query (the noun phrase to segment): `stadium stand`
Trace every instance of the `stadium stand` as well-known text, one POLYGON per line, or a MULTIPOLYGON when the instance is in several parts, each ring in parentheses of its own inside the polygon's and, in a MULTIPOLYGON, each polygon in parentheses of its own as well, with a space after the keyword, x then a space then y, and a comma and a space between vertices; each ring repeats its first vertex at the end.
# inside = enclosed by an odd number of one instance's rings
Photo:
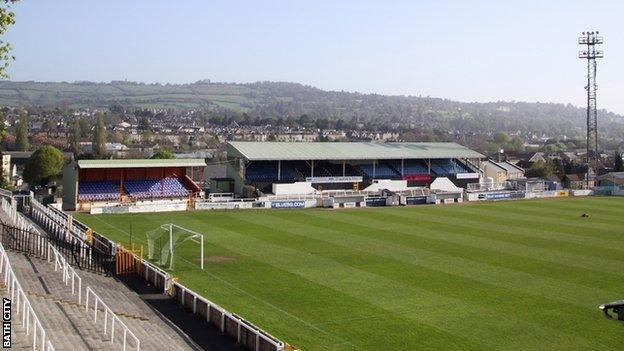
POLYGON ((431 161, 431 168, 434 173, 439 176, 444 176, 444 177, 460 173, 470 173, 470 170, 465 167, 455 160, 451 159, 436 159, 431 161))
MULTIPOLYGON (((314 167, 319 167, 325 170, 325 173, 329 176, 337 177, 338 176, 343 176, 343 164, 338 163, 326 162, 319 162, 319 164, 314 167)), ((357 170, 352 164, 346 163, 344 169, 344 176, 355 176, 362 175, 362 172, 357 170)))
POLYGON ((285 163, 296 172, 298 176, 297 179, 301 180, 305 179, 306 176, 310 176, 311 172, 311 168, 309 164, 305 161, 289 161, 285 163))
POLYGON ((251 181, 270 181, 278 179, 278 167, 277 163, 271 162, 264 162, 252 162, 247 168, 247 178, 251 181))
MULTIPOLYGON (((404 160, 403 165, 403 175, 405 176, 421 174, 427 174, 429 173, 427 164, 420 160, 404 160)), ((392 160, 387 163, 400 173, 402 167, 401 160, 392 160)))
POLYGON ((175 178, 164 178, 162 179, 127 180, 124 184, 124 188, 128 195, 138 199, 154 198, 189 197, 190 191, 185 187, 179 179, 175 178))
POLYGON ((379 163, 375 165, 371 164, 360 164, 359 166, 360 168, 368 178, 392 178, 399 177, 401 173, 399 173, 386 163, 379 163))
MULTIPOLYGON (((201 195, 201 189, 196 182, 203 180, 206 164, 203 159, 186 159, 150 160, 81 160, 68 164, 63 171, 63 209, 70 210, 89 211, 100 210, 121 205, 128 207, 135 205, 136 210, 156 210, 145 205, 146 202, 157 200, 178 200, 177 210, 183 209, 183 203, 191 198, 201 195), (195 172, 194 168, 199 168, 200 172, 195 172)), ((260 174, 266 173, 266 169, 257 173, 260 174)))
POLYGON ((120 195, 119 189, 119 185, 109 181, 87 181, 79 184, 78 197, 80 201, 95 201, 114 200, 119 199, 120 195))
POLYGON ((461 178, 460 183, 479 178, 478 170, 473 170, 465 165, 478 164, 483 155, 455 143, 379 143, 345 142, 316 143, 312 142, 229 142, 227 152, 229 161, 226 167, 227 176, 233 182, 229 190, 243 196, 243 187, 249 185, 263 193, 273 191, 272 184, 301 181, 308 181, 316 189, 364 189, 376 180, 406 180, 414 184, 426 185, 438 176, 461 178), (454 177, 461 173, 469 173, 458 177, 454 177))

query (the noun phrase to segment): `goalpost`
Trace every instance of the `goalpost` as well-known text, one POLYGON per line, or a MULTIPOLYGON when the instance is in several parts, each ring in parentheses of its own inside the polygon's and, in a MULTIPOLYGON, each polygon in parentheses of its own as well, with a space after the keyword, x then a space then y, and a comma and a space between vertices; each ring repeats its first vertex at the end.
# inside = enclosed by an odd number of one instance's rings
POLYGON ((148 259, 155 261, 160 265, 173 269, 175 251, 178 246, 185 242, 190 241, 199 244, 200 248, 200 268, 204 270, 204 235, 172 223, 162 225, 156 229, 146 233, 148 248, 148 259))

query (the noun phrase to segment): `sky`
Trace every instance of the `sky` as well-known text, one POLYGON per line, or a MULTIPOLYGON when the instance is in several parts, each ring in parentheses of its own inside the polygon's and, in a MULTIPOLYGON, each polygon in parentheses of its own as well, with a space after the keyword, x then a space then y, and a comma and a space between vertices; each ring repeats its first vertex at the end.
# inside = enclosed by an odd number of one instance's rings
POLYGON ((570 103, 579 106, 585 106, 586 62, 577 58, 579 47, 577 37, 584 30, 599 30, 605 39, 605 58, 598 63, 598 106, 624 115, 624 26, 622 20, 624 0, 547 1, 447 1, 443 0, 379 1, 317 0, 313 1, 125 0, 22 0, 14 5, 17 23, 4 36, 13 46, 16 59, 9 68, 10 79, 20 81, 101 81, 122 80, 169 83, 188 83, 203 79, 222 82, 287 81, 310 85, 323 89, 399 95, 431 96, 470 102, 508 100, 570 103))

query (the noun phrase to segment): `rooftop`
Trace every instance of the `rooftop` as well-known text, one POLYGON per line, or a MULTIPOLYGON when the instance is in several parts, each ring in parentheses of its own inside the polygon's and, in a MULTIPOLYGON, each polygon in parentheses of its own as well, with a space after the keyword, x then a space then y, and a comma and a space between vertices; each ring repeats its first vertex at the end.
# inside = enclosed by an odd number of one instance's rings
POLYGON ((359 142, 240 142, 234 141, 228 143, 228 157, 240 157, 250 160, 357 160, 384 159, 422 159, 469 158, 482 158, 486 156, 456 143, 381 143, 359 142))
POLYGON ((82 169, 111 168, 150 168, 173 167, 205 167, 206 163, 204 159, 108 159, 106 160, 78 160, 77 163, 78 167, 82 169))
POLYGON ((598 177, 601 180, 609 180, 613 179, 624 180, 624 172, 611 172, 602 175, 598 177))

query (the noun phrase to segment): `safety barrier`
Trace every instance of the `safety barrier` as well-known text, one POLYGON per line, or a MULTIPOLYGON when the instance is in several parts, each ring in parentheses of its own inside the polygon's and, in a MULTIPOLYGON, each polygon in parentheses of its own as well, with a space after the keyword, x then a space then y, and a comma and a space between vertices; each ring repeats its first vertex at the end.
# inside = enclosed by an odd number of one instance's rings
POLYGON ((178 282, 172 282, 173 291, 172 294, 179 302, 183 306, 189 308, 192 312, 216 327, 222 332, 236 338, 238 343, 245 348, 256 351, 267 350, 282 351, 285 347, 284 343, 247 321, 228 311, 216 304, 194 292, 178 282))
POLYGON ((63 283, 67 286, 71 282, 71 292, 73 296, 76 291, 76 286, 77 284, 78 299, 78 303, 81 304, 82 288, 82 280, 71 266, 67 262, 62 254, 50 243, 48 243, 48 262, 51 262, 51 256, 50 251, 54 256, 54 270, 56 271, 60 268, 63 275, 62 278, 63 283))
POLYGON ((155 265, 141 258, 135 252, 127 251, 135 261, 134 266, 137 267, 137 273, 154 286, 163 290, 163 292, 172 296, 184 307, 189 308, 192 312, 216 327, 221 331, 235 338, 240 344, 248 349, 258 351, 280 351, 284 350, 284 343, 245 320, 226 310, 179 283, 168 273, 155 265))
POLYGON ((4 286, 7 288, 7 293, 15 307, 16 314, 21 315, 21 324, 24 328, 27 336, 32 332, 32 336, 33 350, 54 351, 54 348, 41 323, 34 311, 25 293, 17 279, 10 265, 9 260, 4 248, 0 243, 0 272, 4 274, 3 279, 4 286))
POLYGON ((8 199, 3 197, 0 202, 2 203, 0 207, 5 214, 6 214, 9 219, 9 224, 22 229, 27 230, 33 230, 34 226, 20 213, 18 211, 15 202, 14 198, 10 198, 8 199))
POLYGON ((57 210, 52 207, 46 207, 35 199, 31 197, 30 206, 30 213, 33 219, 45 229, 52 234, 58 237, 66 236, 68 240, 76 241, 76 240, 84 242, 87 238, 85 231, 78 227, 73 225, 73 222, 69 216, 61 211, 57 210))
POLYGON ((31 198, 33 218, 41 217, 43 215, 48 217, 47 221, 43 217, 43 222, 48 224, 57 233, 69 233, 71 240, 77 240, 83 243, 88 244, 91 249, 98 252, 106 254, 115 254, 115 245, 107 240, 102 240, 102 237, 93 232, 90 228, 63 211, 51 205, 45 207, 35 199, 31 198), (38 215, 34 215, 35 211, 38 215))
POLYGON ((14 195, 13 194, 10 190, 0 188, 0 196, 4 196, 5 197, 10 198, 14 195))
POLYGON ((110 331, 111 338, 111 343, 115 342, 115 325, 120 325, 123 333, 122 340, 122 349, 125 351, 128 343, 128 336, 133 339, 137 351, 140 350, 140 340, 135 335, 103 301, 90 287, 86 287, 86 295, 85 304, 87 313, 90 313, 89 304, 90 296, 93 301, 94 323, 97 324, 99 307, 104 308, 104 323, 103 330, 105 335, 110 331), (110 330, 109 329, 109 318, 110 320, 110 330))

